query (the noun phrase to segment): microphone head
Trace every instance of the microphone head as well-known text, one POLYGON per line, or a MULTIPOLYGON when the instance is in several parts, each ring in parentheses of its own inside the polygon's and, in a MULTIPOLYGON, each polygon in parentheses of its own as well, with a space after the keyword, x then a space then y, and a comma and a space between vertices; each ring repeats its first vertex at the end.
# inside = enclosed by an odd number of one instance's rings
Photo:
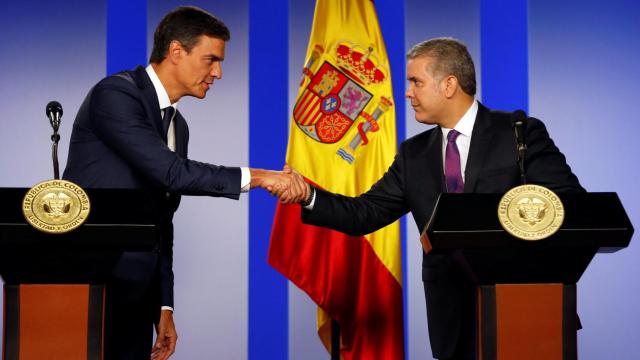
POLYGON ((526 121, 527 117, 527 115, 525 111, 520 109, 513 112, 513 120, 514 124, 520 122, 520 123, 524 123, 526 121))
POLYGON ((63 113, 63 110, 61 104, 57 101, 51 101, 47 104, 46 109, 46 115, 51 118, 51 114, 58 114, 59 117, 61 117, 63 113))
POLYGON ((60 124, 60 120, 63 114, 63 110, 61 104, 57 101, 50 101, 46 107, 46 114, 50 121, 51 125, 54 129, 54 132, 58 130, 60 124))

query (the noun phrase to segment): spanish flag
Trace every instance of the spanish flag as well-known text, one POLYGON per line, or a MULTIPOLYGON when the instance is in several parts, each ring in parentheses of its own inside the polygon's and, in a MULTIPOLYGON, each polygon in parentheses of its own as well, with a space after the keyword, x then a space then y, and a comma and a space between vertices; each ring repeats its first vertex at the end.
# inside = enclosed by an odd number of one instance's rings
MULTIPOLYGON (((335 193, 356 196, 368 190, 385 172, 393 161, 396 152, 395 103, 393 98, 389 64, 373 1, 369 0, 317 0, 313 24, 300 86, 292 117, 286 162, 314 185, 335 193)), ((367 236, 354 237, 328 229, 302 224, 299 205, 279 205, 275 215, 269 252, 269 263, 310 296, 318 305, 318 333, 326 348, 330 350, 330 320, 337 320, 341 330, 341 354, 343 359, 404 359, 404 335, 399 222, 394 223, 367 236)))

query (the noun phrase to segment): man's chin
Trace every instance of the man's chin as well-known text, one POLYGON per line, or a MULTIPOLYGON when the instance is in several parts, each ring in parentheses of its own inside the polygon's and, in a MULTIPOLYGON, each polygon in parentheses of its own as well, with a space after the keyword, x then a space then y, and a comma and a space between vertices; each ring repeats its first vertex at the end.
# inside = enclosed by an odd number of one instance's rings
POLYGON ((183 96, 186 97, 193 97, 199 99, 204 99, 206 96, 206 92, 202 93, 190 93, 183 96))
POLYGON ((424 122, 426 118, 425 114, 421 111, 420 110, 416 110, 416 108, 414 108, 414 117, 417 122, 424 123, 424 122))
POLYGON ((417 122, 428 125, 433 125, 436 123, 431 120, 422 116, 418 116, 416 113, 415 119, 417 122))

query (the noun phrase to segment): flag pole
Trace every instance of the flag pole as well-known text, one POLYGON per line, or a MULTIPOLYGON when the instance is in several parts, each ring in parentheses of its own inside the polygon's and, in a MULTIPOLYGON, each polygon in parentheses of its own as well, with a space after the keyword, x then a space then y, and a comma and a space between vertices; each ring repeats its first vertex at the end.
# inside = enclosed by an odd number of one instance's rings
POLYGON ((331 360, 340 360, 340 328, 338 322, 332 318, 331 323, 331 360))

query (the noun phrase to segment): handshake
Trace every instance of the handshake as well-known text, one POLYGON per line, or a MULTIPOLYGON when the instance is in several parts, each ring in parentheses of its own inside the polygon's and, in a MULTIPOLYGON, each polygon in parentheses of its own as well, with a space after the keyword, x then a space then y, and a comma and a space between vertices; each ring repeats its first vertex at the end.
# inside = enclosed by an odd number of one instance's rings
POLYGON ((310 185, 305 182, 303 177, 297 171, 285 164, 283 171, 277 171, 258 169, 251 169, 251 188, 260 187, 268 191, 273 195, 278 197, 279 201, 284 204, 298 203, 307 201, 311 194, 311 190, 310 185))

